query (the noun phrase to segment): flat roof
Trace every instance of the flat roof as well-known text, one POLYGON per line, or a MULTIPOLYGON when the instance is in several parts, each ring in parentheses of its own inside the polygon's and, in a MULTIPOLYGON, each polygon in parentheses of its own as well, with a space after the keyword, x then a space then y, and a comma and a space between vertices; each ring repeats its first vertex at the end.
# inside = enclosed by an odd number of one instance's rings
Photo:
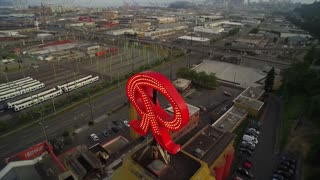
POLYGON ((104 149, 109 153, 107 154, 112 154, 117 152, 127 145, 128 144, 128 140, 121 136, 118 137, 112 140, 108 143, 104 145, 103 144, 104 149))
MULTIPOLYGON (((187 105, 189 112, 189 116, 190 116, 199 111, 201 109, 197 107, 189 104, 187 104, 187 105)), ((166 108, 165 110, 168 112, 173 113, 173 109, 171 105, 170 107, 166 108)))
POLYGON ((262 96, 265 91, 265 90, 258 88, 253 87, 249 87, 239 95, 243 96, 253 99, 258 99, 262 96))
POLYGON ((199 162, 180 151, 177 154, 170 156, 170 162, 167 168, 162 171, 158 177, 155 175, 150 171, 149 171, 147 167, 153 162, 153 158, 151 156, 152 152, 152 148, 147 148, 146 150, 146 146, 150 146, 150 143, 146 144, 137 151, 130 157, 143 168, 146 170, 142 171, 139 171, 139 173, 143 173, 143 177, 147 178, 148 179, 147 177, 151 177, 153 179, 159 179, 168 180, 175 179, 179 176, 179 179, 189 179, 199 170, 201 166, 200 162, 199 162))
POLYGON ((27 180, 31 179, 36 180, 41 179, 52 180, 56 180, 58 174, 62 173, 61 169, 60 169, 56 163, 50 155, 51 154, 43 154, 43 155, 39 157, 32 160, 14 161, 9 163, 4 169, 0 171, 0 179, 16 179, 27 180))
POLYGON ((264 103, 261 101, 253 99, 243 96, 239 95, 233 102, 234 102, 245 105, 246 106, 250 107, 256 110, 260 110, 264 103))
POLYGON ((183 88, 191 84, 191 81, 186 79, 180 78, 176 79, 174 82, 173 80, 173 84, 175 87, 182 88, 183 88))
POLYGON ((266 73, 259 69, 256 69, 239 65, 219 61, 211 60, 204 60, 204 61, 195 67, 193 69, 197 72, 202 72, 202 71, 208 74, 213 73, 215 74, 220 81, 226 82, 228 83, 237 85, 244 88, 250 87, 258 87, 262 86, 258 82, 266 77, 266 73))
POLYGON ((212 126, 221 130, 226 131, 232 132, 242 121, 247 115, 249 113, 245 110, 234 106, 232 106, 229 110, 216 121, 215 122, 212 126))
POLYGON ((208 164, 213 164, 216 160, 230 143, 233 141, 236 135, 230 132, 226 132, 218 129, 209 125, 207 125, 200 131, 196 134, 186 143, 182 146, 182 149, 191 155, 195 157, 200 159, 208 164), (200 149, 203 153, 200 157, 195 155, 195 150, 200 149))

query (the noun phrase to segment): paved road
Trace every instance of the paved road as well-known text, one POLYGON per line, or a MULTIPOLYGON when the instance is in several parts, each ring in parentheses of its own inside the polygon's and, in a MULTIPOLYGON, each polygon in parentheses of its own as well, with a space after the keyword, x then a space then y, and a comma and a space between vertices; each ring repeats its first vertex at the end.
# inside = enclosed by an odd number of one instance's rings
MULTIPOLYGON (((106 124, 93 126, 96 127, 95 131, 99 131, 108 126, 111 126, 112 120, 120 120, 127 119, 127 111, 120 111, 110 117, 106 117, 107 112, 117 106, 124 103, 127 99, 125 93, 125 89, 124 85, 121 86, 94 100, 92 100, 93 114, 93 119, 103 119, 101 120, 108 123, 106 124)), ((63 131, 64 131, 70 128, 78 128, 88 124, 91 119, 91 114, 90 105, 87 103, 81 105, 78 107, 61 115, 59 115, 52 119, 44 123, 47 127, 47 133, 49 138, 54 137, 58 135, 62 135, 63 131)), ((5 138, 0 138, 0 158, 1 160, 25 149, 30 146, 42 141, 46 139, 45 138, 41 125, 40 125, 30 127, 22 130, 18 133, 13 134, 5 138)), ((178 58, 178 60, 161 65, 157 71, 161 72, 168 77, 172 74, 174 75, 176 71, 179 67, 185 67, 188 65, 188 61, 186 61, 185 57, 178 58), (172 67, 172 71, 170 70, 172 67)), ((76 139, 76 144, 81 143, 90 142, 87 135, 92 132, 94 128, 89 129, 84 131, 76 139)), ((201 60, 201 55, 195 54, 189 56, 190 64, 197 63, 201 60)))
POLYGON ((261 134, 259 137, 259 144, 256 149, 252 160, 254 168, 253 169, 253 173, 256 177, 253 179, 260 180, 271 180, 272 174, 277 159, 277 155, 279 152, 279 142, 278 137, 279 137, 277 129, 278 129, 280 124, 280 120, 281 102, 279 98, 274 96, 270 96, 266 102, 265 110, 261 117, 261 121, 263 124, 261 130, 261 134))

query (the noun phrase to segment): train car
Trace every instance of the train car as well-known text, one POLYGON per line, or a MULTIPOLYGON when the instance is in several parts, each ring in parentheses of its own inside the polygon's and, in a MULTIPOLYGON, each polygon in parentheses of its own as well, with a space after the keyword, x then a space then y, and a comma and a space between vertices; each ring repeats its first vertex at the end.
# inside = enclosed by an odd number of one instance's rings
POLYGON ((39 84, 40 84, 40 82, 36 80, 35 79, 32 83, 21 86, 19 86, 15 88, 11 88, 6 91, 4 91, 0 92, 0 96, 5 94, 9 94, 9 93, 21 90, 26 88, 32 86, 39 84))
POLYGON ((27 80, 28 79, 33 79, 29 77, 26 77, 24 78, 12 81, 5 83, 0 84, 0 87, 14 83, 15 83, 27 80))
POLYGON ((23 103, 39 97, 44 96, 47 94, 49 94, 57 90, 55 89, 57 88, 54 88, 47 90, 38 94, 24 98, 17 101, 12 102, 8 102, 7 105, 9 109, 14 108, 15 105, 21 104, 23 103))
POLYGON ((32 83, 30 82, 37 81, 31 78, 29 79, 28 79, 22 82, 22 81, 17 83, 11 84, 6 86, 0 87, 0 92, 5 91, 10 89, 19 87, 25 84, 32 83))
POLYGON ((62 89, 63 91, 67 91, 66 88, 70 86, 72 86, 78 83, 86 80, 92 77, 92 75, 91 75, 84 77, 80 79, 61 85, 56 86, 59 88, 57 89, 62 89))
POLYGON ((15 105, 14 107, 14 111, 20 111, 27 108, 31 107, 45 101, 56 97, 63 94, 63 92, 60 88, 59 90, 46 94, 46 95, 35 98, 23 103, 15 105))
POLYGON ((71 86, 65 87, 64 91, 67 92, 69 92, 84 86, 97 81, 99 80, 99 79, 98 75, 97 77, 94 77, 84 81, 71 86))
POLYGON ((35 91, 44 87, 45 86, 44 83, 39 83, 41 84, 37 84, 33 86, 25 88, 26 89, 22 89, 18 91, 17 91, 7 94, 0 96, 0 103, 1 101, 5 101, 5 100, 13 98, 20 95, 25 94, 30 92, 35 91))

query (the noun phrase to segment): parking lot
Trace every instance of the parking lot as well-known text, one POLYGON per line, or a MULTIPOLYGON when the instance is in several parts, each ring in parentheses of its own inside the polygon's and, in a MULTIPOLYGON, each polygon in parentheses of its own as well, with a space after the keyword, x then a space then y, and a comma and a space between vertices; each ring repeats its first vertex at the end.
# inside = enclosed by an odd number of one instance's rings
MULTIPOLYGON (((296 173, 292 166, 296 165, 289 165, 285 162, 282 162, 282 155, 279 149, 279 136, 278 131, 280 119, 281 103, 281 99, 271 95, 271 96, 266 99, 264 110, 258 119, 250 119, 249 126, 245 129, 245 134, 254 136, 254 133, 247 131, 251 127, 255 128, 255 125, 250 125, 252 121, 260 123, 260 128, 256 128, 259 132, 257 136, 258 143, 253 146, 251 145, 244 145, 247 143, 243 143, 236 147, 236 154, 233 167, 233 176, 229 178, 234 180, 237 176, 248 180, 250 175, 252 177, 251 179, 261 180, 268 180, 272 179, 276 180, 285 179, 290 179, 295 180, 296 173), (242 168, 240 173, 238 168, 242 168), (248 172, 248 176, 245 175, 248 172), (279 177, 281 176, 285 178, 279 177)), ((243 134, 238 134, 243 140, 243 134)))

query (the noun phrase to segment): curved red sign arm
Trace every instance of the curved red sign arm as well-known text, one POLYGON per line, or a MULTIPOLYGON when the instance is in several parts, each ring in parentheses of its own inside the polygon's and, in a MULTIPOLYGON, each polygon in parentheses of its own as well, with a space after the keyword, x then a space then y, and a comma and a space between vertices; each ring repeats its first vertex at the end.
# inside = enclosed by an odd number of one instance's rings
POLYGON ((151 71, 146 71, 134 75, 128 80, 126 88, 127 95, 129 100, 137 111, 141 119, 139 120, 134 120, 130 122, 130 127, 134 130, 140 135, 146 135, 150 128, 156 140, 161 146, 171 154, 175 154, 180 151, 180 145, 174 143, 171 138, 170 131, 177 131, 184 127, 188 123, 189 117, 189 113, 188 108, 186 104, 183 99, 169 80, 163 75, 159 73, 151 71), (171 105, 173 109, 173 115, 171 115, 163 109, 161 107, 159 101, 155 104, 153 101, 153 90, 155 90, 163 95, 168 101, 171 105))

